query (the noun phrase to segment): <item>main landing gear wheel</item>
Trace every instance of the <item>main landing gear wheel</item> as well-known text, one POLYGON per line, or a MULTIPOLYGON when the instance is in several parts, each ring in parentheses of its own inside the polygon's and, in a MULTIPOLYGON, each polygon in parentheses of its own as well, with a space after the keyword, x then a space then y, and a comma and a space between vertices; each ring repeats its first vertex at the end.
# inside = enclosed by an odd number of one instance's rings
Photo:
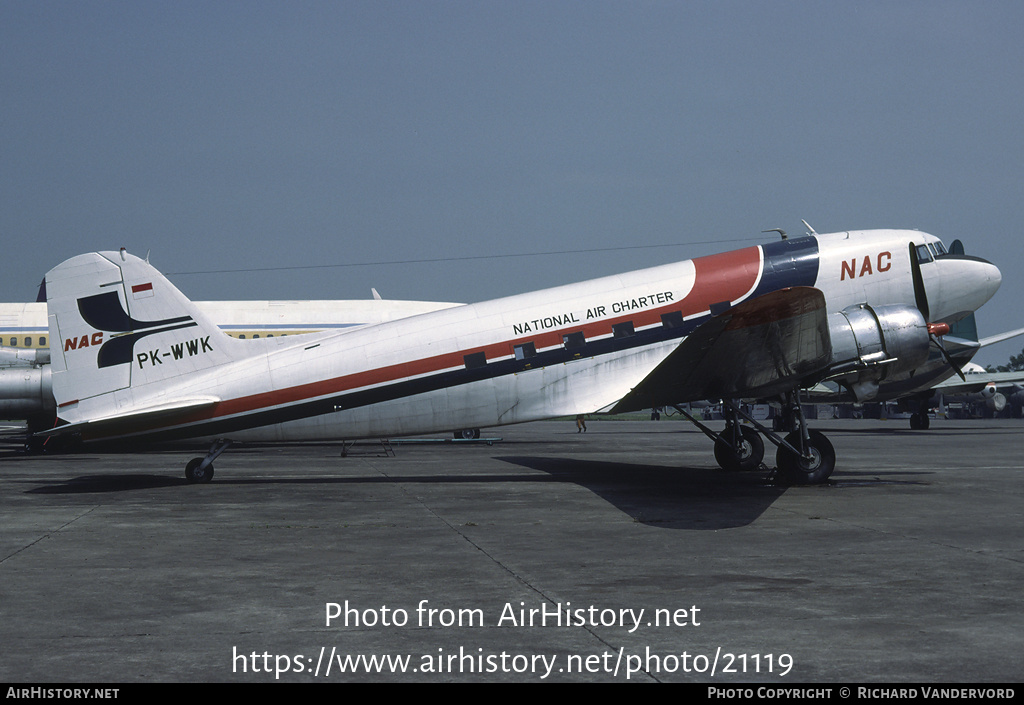
MULTIPOLYGON (((783 446, 779 446, 776 458, 780 479, 790 484, 819 484, 825 482, 834 470, 836 458, 834 448, 830 441, 819 431, 810 430, 808 440, 805 445, 808 457, 802 457, 783 446)), ((787 435, 784 440, 795 448, 800 448, 801 444, 800 432, 796 431, 787 435)))
POLYGON ((471 440, 480 438, 480 429, 464 429, 453 432, 453 437, 456 439, 471 440))
POLYGON ((927 412, 913 413, 910 418, 910 428, 913 430, 927 430, 930 426, 930 419, 927 412))
POLYGON ((185 469, 185 476, 189 483, 203 483, 210 482, 214 474, 214 468, 211 462, 204 470, 200 471, 199 468, 205 458, 197 457, 188 462, 185 469))
POLYGON ((724 431, 714 445, 714 452, 716 460, 722 469, 729 471, 746 471, 755 469, 759 467, 764 456, 764 442, 758 433, 752 429, 742 426, 738 426, 741 437, 737 447, 733 447, 729 441, 731 434, 729 430, 724 431))

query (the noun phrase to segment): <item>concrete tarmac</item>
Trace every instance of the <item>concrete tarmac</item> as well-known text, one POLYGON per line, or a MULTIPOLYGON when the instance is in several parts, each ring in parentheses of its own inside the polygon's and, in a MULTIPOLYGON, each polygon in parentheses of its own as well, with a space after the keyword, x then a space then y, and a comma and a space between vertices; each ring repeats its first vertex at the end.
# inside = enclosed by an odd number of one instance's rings
MULTIPOLYGON (((216 477, 207 485, 186 485, 182 470, 192 451, 50 456, 0 452, 0 681, 26 683, 449 681, 551 681, 751 683, 985 683, 1019 681, 1024 660, 1024 460, 1020 420, 933 421, 930 432, 910 431, 906 421, 813 421, 837 447, 838 467, 827 486, 783 488, 767 482, 765 472, 730 473, 717 469, 710 441, 684 421, 605 421, 591 418, 585 435, 570 421, 535 423, 483 432, 496 443, 395 443, 393 458, 378 444, 360 442, 343 457, 340 444, 231 448, 216 462, 216 477)), ((767 464, 774 467, 774 446, 768 444, 767 464)))

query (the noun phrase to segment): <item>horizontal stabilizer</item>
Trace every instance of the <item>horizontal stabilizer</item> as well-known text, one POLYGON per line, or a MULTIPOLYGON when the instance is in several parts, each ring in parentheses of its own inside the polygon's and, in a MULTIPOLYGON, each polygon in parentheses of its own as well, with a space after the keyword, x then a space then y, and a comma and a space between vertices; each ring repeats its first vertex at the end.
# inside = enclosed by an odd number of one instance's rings
POLYGON ((981 342, 949 335, 946 335, 941 338, 946 345, 951 344, 959 347, 976 349, 982 346, 981 342))
POLYGON ((1015 330, 1009 331, 984 338, 979 341, 980 346, 983 347, 1005 341, 1024 334, 1024 328, 1020 328, 1015 330))
POLYGON ((66 424, 35 434, 39 436, 63 436, 80 434, 86 441, 93 437, 126 436, 145 431, 151 428, 177 422, 183 422, 196 412, 209 408, 221 400, 215 397, 200 397, 188 399, 181 399, 127 412, 80 422, 66 424))
POLYGON ((705 399, 766 397, 784 392, 825 369, 832 358, 824 294, 816 288, 793 287, 766 294, 729 309, 700 326, 627 395, 611 409, 616 413, 705 399))
POLYGON ((965 347, 977 349, 1006 341, 1024 334, 1024 328, 1007 331, 979 339, 975 313, 971 312, 951 325, 949 333, 943 336, 943 341, 952 342, 965 347))

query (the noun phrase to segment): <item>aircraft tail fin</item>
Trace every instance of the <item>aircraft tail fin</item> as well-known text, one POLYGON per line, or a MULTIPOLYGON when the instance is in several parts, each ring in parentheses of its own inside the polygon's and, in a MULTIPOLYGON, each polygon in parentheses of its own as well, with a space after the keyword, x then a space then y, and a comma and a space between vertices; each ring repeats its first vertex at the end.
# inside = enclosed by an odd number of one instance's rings
MULTIPOLYGON (((71 258, 48 272, 45 281, 50 342, 53 388, 60 420, 70 423, 118 415, 152 403, 158 396, 163 404, 175 397, 174 388, 180 388, 188 376, 253 354, 244 342, 228 337, 152 265, 124 251, 91 253, 71 258)), ((195 396, 196 390, 181 393, 195 396)))

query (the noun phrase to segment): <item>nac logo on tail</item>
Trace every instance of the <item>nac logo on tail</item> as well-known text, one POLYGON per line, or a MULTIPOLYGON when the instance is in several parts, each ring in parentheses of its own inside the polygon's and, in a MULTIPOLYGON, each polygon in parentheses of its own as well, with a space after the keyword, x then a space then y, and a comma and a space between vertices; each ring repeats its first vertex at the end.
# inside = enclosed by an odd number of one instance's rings
POLYGON ((889 271, 892 265, 891 260, 892 256, 890 251, 879 252, 873 259, 871 255, 865 255, 860 262, 856 257, 841 263, 841 274, 840 281, 844 281, 848 278, 852 279, 874 274, 876 272, 880 273, 889 271))
MULTIPOLYGON (((125 310, 116 291, 105 293, 78 299, 78 310, 84 322, 99 332, 74 338, 65 339, 64 346, 65 351, 100 345, 97 355, 97 366, 101 368, 130 363, 135 359, 134 348, 136 342, 147 336, 198 325, 190 315, 154 321, 143 321, 132 318, 125 310), (104 342, 103 332, 115 334, 104 342)), ((207 337, 200 347, 200 340, 192 341, 196 350, 204 352, 212 348, 207 337)), ((139 365, 144 361, 140 354, 139 365)), ((133 291, 141 288, 133 286, 133 291)), ((191 353, 191 346, 186 349, 191 353)))
POLYGON ((97 332, 90 335, 83 335, 79 337, 67 338, 64 343, 64 352, 71 350, 79 349, 87 347, 100 345, 103 341, 103 333, 97 332))

